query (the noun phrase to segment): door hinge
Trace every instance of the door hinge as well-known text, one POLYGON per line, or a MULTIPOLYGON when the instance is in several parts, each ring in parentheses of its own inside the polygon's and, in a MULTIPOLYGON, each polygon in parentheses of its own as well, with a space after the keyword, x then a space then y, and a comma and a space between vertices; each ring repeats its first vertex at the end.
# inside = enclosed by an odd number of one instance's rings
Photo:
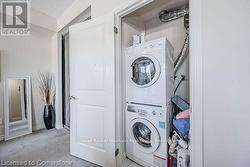
POLYGON ((115 25, 114 27, 114 33, 117 34, 118 34, 118 29, 115 25))
POLYGON ((119 152, 119 149, 116 149, 115 154, 115 156, 118 156, 119 152))

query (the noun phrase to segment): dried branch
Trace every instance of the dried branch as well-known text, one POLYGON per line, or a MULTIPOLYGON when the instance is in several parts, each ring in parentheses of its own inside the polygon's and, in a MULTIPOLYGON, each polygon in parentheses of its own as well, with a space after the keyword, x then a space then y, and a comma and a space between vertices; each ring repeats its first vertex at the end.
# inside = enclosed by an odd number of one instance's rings
POLYGON ((53 103, 55 95, 55 86, 52 74, 48 73, 39 73, 38 81, 39 85, 39 89, 42 100, 46 103, 44 104, 51 105, 53 103))

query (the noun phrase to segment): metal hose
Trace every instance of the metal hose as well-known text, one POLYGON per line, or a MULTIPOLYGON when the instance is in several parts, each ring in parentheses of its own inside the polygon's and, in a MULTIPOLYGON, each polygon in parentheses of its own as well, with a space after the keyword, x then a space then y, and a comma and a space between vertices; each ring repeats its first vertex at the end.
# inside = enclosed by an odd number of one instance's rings
POLYGON ((185 16, 185 15, 189 13, 189 12, 188 8, 184 8, 186 9, 176 9, 171 11, 165 10, 161 11, 159 14, 159 19, 163 22, 167 22, 178 19, 185 16))
POLYGON ((174 72, 176 73, 179 67, 184 59, 187 55, 189 48, 189 34, 187 30, 187 34, 185 39, 184 44, 182 48, 180 53, 174 63, 174 72))

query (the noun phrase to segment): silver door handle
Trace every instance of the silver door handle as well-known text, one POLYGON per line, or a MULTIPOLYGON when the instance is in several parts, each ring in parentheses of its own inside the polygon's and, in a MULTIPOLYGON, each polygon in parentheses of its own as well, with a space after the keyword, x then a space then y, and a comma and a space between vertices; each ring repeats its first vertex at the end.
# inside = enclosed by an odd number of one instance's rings
POLYGON ((72 96, 71 95, 70 100, 77 100, 79 99, 74 96, 72 96))

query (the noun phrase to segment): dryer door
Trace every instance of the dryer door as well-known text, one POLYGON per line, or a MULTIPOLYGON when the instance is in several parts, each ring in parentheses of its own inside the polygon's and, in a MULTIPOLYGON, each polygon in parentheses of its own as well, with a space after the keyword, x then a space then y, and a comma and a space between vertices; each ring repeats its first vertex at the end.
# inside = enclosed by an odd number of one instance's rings
POLYGON ((132 120, 130 124, 131 136, 133 136, 134 141, 131 142, 135 142, 135 146, 140 150, 145 153, 152 153, 156 151, 160 144, 160 136, 158 131, 154 125, 147 120, 145 119, 138 118, 133 120, 132 120))
POLYGON ((156 58, 150 55, 143 55, 139 57, 132 63, 131 67, 132 69, 132 76, 131 78, 136 85, 136 86, 141 87, 148 87, 155 83, 158 79, 160 75, 161 70, 160 69, 160 64, 156 58))

